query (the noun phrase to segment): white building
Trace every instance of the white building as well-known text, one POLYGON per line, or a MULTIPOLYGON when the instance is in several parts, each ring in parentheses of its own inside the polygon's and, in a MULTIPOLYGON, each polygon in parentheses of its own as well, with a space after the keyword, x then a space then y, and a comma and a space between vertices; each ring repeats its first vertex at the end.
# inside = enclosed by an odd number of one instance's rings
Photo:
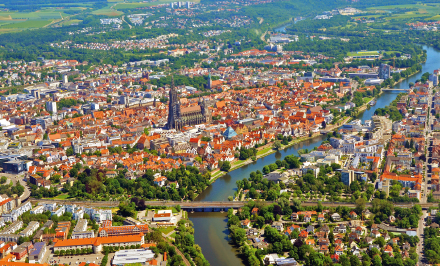
POLYGON ((154 259, 154 252, 148 249, 137 249, 133 250, 121 250, 116 252, 113 258, 113 260, 112 265, 119 266, 123 266, 129 264, 135 264, 148 265, 147 261, 150 261, 154 259))
POLYGON ((32 235, 39 227, 39 222, 33 221, 31 221, 28 225, 23 231, 19 233, 19 236, 24 237, 28 237, 32 235))
POLYGON ((54 114, 58 113, 57 112, 57 107, 56 102, 46 102, 46 108, 48 112, 52 112, 54 114))
POLYGON ((55 204, 57 203, 44 203, 43 206, 44 208, 44 212, 49 211, 51 211, 55 210, 57 205, 55 204))
POLYGON ((173 218, 172 211, 170 210, 159 210, 157 214, 154 214, 153 219, 151 219, 155 222, 171 222, 172 216, 173 218))
POLYGON ((42 214, 44 211, 44 207, 42 206, 37 206, 31 210, 30 213, 33 214, 42 214))
POLYGON ((30 211, 32 208, 32 206, 30 202, 28 202, 14 209, 8 214, 3 214, 2 217, 3 218, 5 222, 10 222, 17 221, 19 216, 20 216, 25 212, 30 211))
POLYGON ((100 210, 102 209, 97 210, 92 208, 86 208, 85 211, 90 217, 92 219, 99 223, 106 220, 112 220, 112 214, 111 210, 100 210))
POLYGON ((93 230, 87 230, 87 225, 88 223, 86 219, 79 219, 77 224, 75 227, 71 236, 72 239, 92 238, 94 238, 95 237, 94 232, 93 230))
POLYGON ((51 215, 55 215, 59 217, 63 215, 65 212, 65 206, 61 206, 51 212, 51 215))

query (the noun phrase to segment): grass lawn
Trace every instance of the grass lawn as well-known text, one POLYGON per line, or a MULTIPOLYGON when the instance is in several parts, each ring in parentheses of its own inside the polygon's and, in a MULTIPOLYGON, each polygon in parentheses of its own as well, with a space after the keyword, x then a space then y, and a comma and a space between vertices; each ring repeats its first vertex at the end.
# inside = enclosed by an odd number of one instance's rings
POLYGON ((172 226, 168 227, 163 227, 159 228, 159 231, 165 234, 169 234, 171 232, 176 228, 172 226))
POLYGON ((257 153, 257 156, 264 154, 273 149, 270 147, 266 147, 268 148, 265 148, 261 150, 260 149, 257 153))
POLYGON ((373 97, 367 97, 363 98, 364 103, 367 103, 373 99, 373 97))
POLYGON ((68 194, 61 194, 56 197, 53 199, 57 199, 64 200, 70 198, 68 194))
POLYGON ((236 161, 231 164, 231 168, 235 167, 245 162, 244 160, 239 160, 237 161, 236 161))
POLYGON ((170 237, 175 239, 177 235, 177 233, 175 232, 171 234, 170 237))

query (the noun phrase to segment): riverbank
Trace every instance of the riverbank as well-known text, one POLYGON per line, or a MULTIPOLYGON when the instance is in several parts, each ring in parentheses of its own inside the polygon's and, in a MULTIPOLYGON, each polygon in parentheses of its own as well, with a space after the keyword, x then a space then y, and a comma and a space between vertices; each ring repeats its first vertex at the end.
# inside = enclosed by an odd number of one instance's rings
MULTIPOLYGON (((229 243, 230 239, 228 236, 227 217, 225 213, 213 213, 197 212, 189 215, 190 220, 193 221, 195 230, 195 243, 203 247, 203 252, 212 266, 222 266, 227 265, 244 266, 242 259, 239 255, 239 251, 229 243)), ((311 150, 315 147, 319 147, 326 137, 321 136, 301 142, 292 147, 279 152, 275 152, 265 157, 258 159, 258 161, 247 165, 228 173, 208 187, 195 201, 224 201, 236 191, 236 181, 241 180, 245 177, 249 177, 251 172, 261 170, 264 165, 275 163, 277 159, 281 159, 289 155, 297 155, 297 151, 301 149, 306 149, 311 150)), ((372 106, 361 113, 355 118, 363 121, 370 120, 374 114, 376 109, 389 105, 395 98, 399 92, 395 91, 385 91, 376 97, 376 105, 372 106)), ((423 47, 427 52, 427 62, 422 64, 422 73, 431 72, 438 68, 438 63, 440 60, 440 51, 430 47, 423 47)), ((393 87, 396 89, 409 88, 409 83, 414 82, 421 77, 421 73, 406 79, 393 87)))
MULTIPOLYGON (((278 150, 272 148, 273 143, 271 142, 266 145, 261 147, 261 149, 257 153, 257 157, 256 155, 257 160, 284 149, 289 148, 301 142, 313 139, 322 135, 321 133, 315 133, 311 135, 313 136, 303 137, 299 138, 291 141, 288 145, 281 145, 281 148, 278 150)), ((231 162, 231 169, 227 172, 222 171, 218 169, 214 172, 211 173, 211 177, 209 181, 209 185, 213 183, 219 178, 225 175, 230 172, 238 169, 241 167, 245 166, 254 162, 251 158, 246 160, 239 160, 231 162)), ((347 123, 353 119, 353 117, 346 117, 341 121, 334 125, 330 125, 325 128, 326 131, 332 131, 338 128, 347 123)), ((367 109, 368 102, 361 107, 365 107, 363 110, 367 109)))
MULTIPOLYGON (((303 137, 293 140, 287 145, 282 145, 281 143, 281 148, 277 150, 277 149, 272 148, 273 142, 269 142, 267 145, 260 147, 264 149, 262 149, 257 152, 257 157, 256 155, 257 160, 261 158, 265 157, 278 151, 283 150, 301 142, 315 138, 321 135, 320 133, 316 133, 311 136, 307 137, 303 137), (262 150, 263 153, 259 154, 262 150)), ((231 169, 227 172, 223 172, 225 171, 218 170, 212 175, 210 180, 210 184, 214 183, 217 179, 225 175, 230 172, 238 169, 246 165, 250 164, 254 162, 251 158, 246 160, 238 160, 231 163, 231 169)))

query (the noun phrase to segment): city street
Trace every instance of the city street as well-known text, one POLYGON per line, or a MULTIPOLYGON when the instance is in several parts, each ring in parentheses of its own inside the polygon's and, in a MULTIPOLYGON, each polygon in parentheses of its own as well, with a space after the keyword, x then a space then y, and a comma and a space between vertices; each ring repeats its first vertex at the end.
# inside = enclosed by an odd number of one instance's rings
POLYGON ((423 250, 424 232, 423 234, 424 228, 424 223, 425 219, 428 215, 426 211, 423 211, 423 213, 421 219, 419 220, 419 224, 417 230, 417 235, 420 241, 419 242, 416 249, 418 256, 419 260, 419 264, 417 265, 423 265, 422 260, 423 262, 423 250))
POLYGON ((432 108, 433 89, 432 88, 428 90, 428 106, 430 111, 429 113, 429 117, 426 122, 425 124, 425 128, 424 132, 425 136, 425 141, 427 149, 426 158, 424 164, 424 181, 422 184, 422 194, 421 203, 427 203, 427 197, 429 193, 429 187, 431 183, 430 151, 431 141, 431 130, 433 122, 433 116, 431 112, 432 108))

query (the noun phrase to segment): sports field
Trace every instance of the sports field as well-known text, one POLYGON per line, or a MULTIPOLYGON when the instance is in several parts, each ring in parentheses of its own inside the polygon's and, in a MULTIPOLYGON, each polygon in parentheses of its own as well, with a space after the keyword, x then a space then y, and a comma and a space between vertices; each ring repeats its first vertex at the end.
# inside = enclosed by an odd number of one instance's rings
POLYGON ((373 55, 378 55, 381 53, 377 51, 360 51, 358 52, 350 52, 346 55, 351 56, 356 56, 373 55))

